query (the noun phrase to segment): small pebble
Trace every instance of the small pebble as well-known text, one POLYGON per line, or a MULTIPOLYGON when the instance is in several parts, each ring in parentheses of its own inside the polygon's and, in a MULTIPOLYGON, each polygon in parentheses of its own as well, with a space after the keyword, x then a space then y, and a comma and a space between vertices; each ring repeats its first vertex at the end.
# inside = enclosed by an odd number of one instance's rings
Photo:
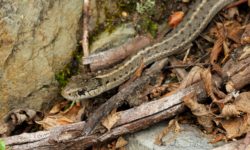
POLYGON ((122 17, 126 18, 127 16, 128 18, 128 13, 124 11, 122 13, 122 17))

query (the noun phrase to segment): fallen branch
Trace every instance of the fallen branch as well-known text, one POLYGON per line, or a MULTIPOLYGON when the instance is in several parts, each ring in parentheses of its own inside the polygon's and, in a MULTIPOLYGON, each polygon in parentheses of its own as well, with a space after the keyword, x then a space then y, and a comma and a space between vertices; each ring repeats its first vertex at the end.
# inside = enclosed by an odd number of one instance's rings
POLYGON ((228 92, 232 92, 232 91, 241 89, 241 88, 250 83, 250 66, 249 68, 250 62, 250 57, 248 57, 244 59, 239 61, 235 61, 232 59, 227 62, 223 68, 223 75, 224 79, 227 79, 228 81, 226 84, 226 88, 228 92))
POLYGON ((107 68, 113 64, 117 63, 122 60, 129 56, 148 45, 152 42, 152 38, 149 36, 138 36, 131 40, 130 40, 124 44, 116 48, 113 48, 106 51, 95 54, 90 55, 89 57, 85 57, 83 60, 83 65, 90 65, 91 72, 92 71, 94 71, 107 68))
POLYGON ((20 135, 13 136, 4 138, 3 139, 7 147, 11 149, 37 149, 41 148, 46 149, 52 148, 57 149, 81 149, 88 146, 114 138, 123 134, 131 133, 141 129, 143 129, 162 120, 175 116, 178 113, 182 112, 183 110, 182 98, 188 94, 192 92, 196 92, 200 97, 207 97, 201 81, 187 88, 181 90, 170 96, 162 98, 158 100, 143 104, 138 107, 127 110, 120 113, 120 118, 111 131, 105 133, 101 135, 99 134, 84 136, 73 137, 76 132, 81 133, 84 129, 85 122, 81 122, 63 126, 56 127, 49 131, 42 131, 34 133, 24 133, 20 135), (56 140, 50 138, 54 138, 54 135, 57 135, 56 140), (59 130, 62 134, 56 134, 59 130))

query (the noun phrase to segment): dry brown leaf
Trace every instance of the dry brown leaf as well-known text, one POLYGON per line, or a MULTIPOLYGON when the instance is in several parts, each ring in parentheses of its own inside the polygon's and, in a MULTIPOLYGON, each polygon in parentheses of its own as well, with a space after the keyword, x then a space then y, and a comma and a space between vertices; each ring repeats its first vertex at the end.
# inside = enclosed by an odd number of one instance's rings
POLYGON ((229 117, 235 117, 240 116, 240 115, 245 113, 250 114, 250 92, 243 92, 238 95, 234 101, 233 98, 233 94, 228 95, 224 100, 220 100, 220 102, 225 103, 225 104, 221 111, 220 117, 226 118, 229 117))
POLYGON ((116 145, 116 141, 113 141, 107 145, 108 149, 109 150, 116 150, 115 145, 116 145))
POLYGON ((223 25, 218 23, 217 26, 216 30, 214 30, 212 31, 216 33, 214 33, 217 39, 215 42, 210 55, 210 63, 213 64, 217 61, 219 55, 222 50, 222 46, 224 41, 225 41, 225 35, 224 37, 225 33, 223 32, 225 32, 223 28, 223 25))
POLYGON ((226 104, 228 105, 224 105, 223 110, 222 108, 220 116, 225 117, 231 117, 235 116, 235 117, 240 115, 242 113, 234 106, 236 105, 230 104, 226 104))
POLYGON ((217 99, 214 94, 214 91, 212 79, 212 75, 210 71, 210 69, 206 69, 202 72, 201 76, 205 86, 206 93, 210 96, 213 101, 217 101, 217 99))
POLYGON ((115 147, 116 149, 121 148, 127 145, 128 144, 128 140, 127 142, 123 137, 119 137, 117 140, 115 147))
POLYGON ((224 139, 226 139, 224 134, 217 134, 213 139, 213 140, 209 142, 212 144, 216 143, 224 139))
POLYGON ((250 56, 250 45, 246 45, 243 49, 243 53, 240 55, 239 60, 242 60, 250 56))
POLYGON ((50 112, 54 112, 53 114, 46 117, 43 120, 35 122, 39 124, 46 130, 47 130, 56 126, 64 125, 69 124, 80 121, 79 118, 78 112, 82 109, 82 107, 75 105, 74 105, 65 111, 64 112, 60 111, 60 112, 56 114, 54 114, 57 111, 63 109, 59 107, 64 107, 66 106, 62 106, 64 105, 59 106, 60 104, 59 105, 55 105, 50 112))
POLYGON ((8 136, 12 131, 13 130, 12 127, 11 127, 6 123, 2 123, 1 121, 0 126, 0 135, 1 137, 8 136))
POLYGON ((224 26, 225 26, 225 29, 227 33, 227 37, 232 40, 236 43, 240 43, 243 32, 244 31, 240 23, 239 23, 235 21, 229 21, 227 22, 226 22, 224 26))
MULTIPOLYGON (((60 113, 60 115, 62 115, 75 122, 78 121, 78 113, 82 108, 81 106, 80 106, 75 105, 71 107, 65 111, 60 113)), ((84 108, 85 108, 84 106, 83 109, 84 108)))
POLYGON ((242 35, 241 40, 241 44, 250 44, 250 24, 247 24, 245 28, 245 30, 243 34, 242 35))
POLYGON ((249 117, 250 115, 245 114, 244 116, 240 117, 236 117, 229 119, 224 119, 220 120, 220 122, 222 126, 226 131, 226 134, 227 138, 231 139, 237 137, 238 137, 250 131, 250 117, 249 117))
POLYGON ((119 113, 116 112, 116 109, 115 109, 109 114, 111 115, 109 115, 103 119, 102 120, 101 122, 104 127, 106 127, 110 132, 110 130, 113 126, 118 120, 120 117, 119 113))
POLYGON ((197 102, 197 98, 195 94, 196 93, 191 93, 183 98, 183 100, 184 104, 188 107, 195 116, 197 116, 197 119, 200 125, 202 125, 204 128, 208 133, 212 132, 212 131, 214 127, 213 118, 211 114, 206 106, 197 102))
POLYGON ((55 104, 49 112, 49 114, 54 114, 59 113, 62 109, 63 108, 67 105, 68 102, 64 101, 65 102, 55 104))
POLYGON ((168 23, 170 27, 175 27, 182 21, 184 16, 184 12, 180 11, 176 11, 178 12, 174 12, 169 18, 169 19, 168 23))
POLYGON ((230 55, 231 50, 229 48, 226 41, 224 41, 223 44, 224 56, 225 56, 221 62, 221 64, 224 64, 226 61, 226 59, 227 61, 230 55))
POLYGON ((166 91, 173 91, 177 89, 178 89, 179 85, 179 83, 166 83, 168 84, 164 84, 160 86, 155 88, 151 91, 150 96, 151 99, 161 96, 165 91, 166 94, 166 91))
POLYGON ((237 7, 232 7, 228 9, 227 19, 228 17, 228 19, 232 19, 236 16, 239 16, 239 11, 237 7))
POLYGON ((171 141, 175 139, 176 139, 177 136, 181 129, 179 125, 178 121, 179 120, 173 119, 169 121, 168 126, 163 129, 157 136, 155 140, 154 144, 159 145, 164 145, 163 141, 162 140, 173 128, 175 132, 174 133, 175 135, 170 139, 169 140, 171 141))
POLYGON ((195 68, 194 66, 188 74, 186 78, 184 78, 184 79, 181 83, 179 87, 181 89, 189 86, 192 85, 192 84, 197 82, 201 80, 201 71, 202 73, 204 69, 198 66, 195 66, 195 68))
POLYGON ((46 117, 42 120, 40 121, 36 121, 36 123, 41 125, 45 130, 49 130, 49 129, 57 126, 69 124, 74 123, 73 121, 61 115, 53 115, 55 116, 50 116, 46 117))
POLYGON ((250 115, 250 108, 249 110, 250 106, 250 92, 242 92, 244 93, 240 93, 240 94, 236 99, 234 103, 234 104, 237 109, 238 110, 244 113, 246 113, 250 115))

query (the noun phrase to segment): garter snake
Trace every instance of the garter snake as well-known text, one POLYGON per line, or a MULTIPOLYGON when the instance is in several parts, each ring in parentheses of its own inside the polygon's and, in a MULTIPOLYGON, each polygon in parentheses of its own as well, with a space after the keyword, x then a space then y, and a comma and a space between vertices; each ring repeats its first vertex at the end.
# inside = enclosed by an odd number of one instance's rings
POLYGON ((236 0, 196 0, 192 6, 189 10, 187 14, 179 25, 163 38, 163 40, 158 43, 154 44, 139 51, 134 55, 128 58, 120 64, 115 67, 95 76, 88 79, 85 78, 80 75, 71 78, 69 82, 66 86, 62 91, 62 96, 67 99, 72 101, 76 100, 80 100, 94 97, 119 85, 129 79, 143 62, 145 66, 157 60, 179 53, 182 49, 193 41, 201 33, 211 20, 222 8, 236 0))

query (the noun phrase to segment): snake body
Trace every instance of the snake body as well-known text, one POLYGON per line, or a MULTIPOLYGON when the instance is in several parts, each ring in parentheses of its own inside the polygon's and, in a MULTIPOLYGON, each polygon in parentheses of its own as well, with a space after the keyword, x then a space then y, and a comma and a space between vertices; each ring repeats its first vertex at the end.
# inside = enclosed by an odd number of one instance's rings
POLYGON ((72 78, 67 85, 62 91, 62 96, 67 99, 72 101, 76 100, 80 100, 94 97, 102 93, 120 85, 131 77, 143 62, 145 66, 155 61, 169 56, 175 54, 179 53, 182 49, 193 41, 201 33, 211 20, 222 8, 236 0, 195 0, 195 1, 192 7, 179 25, 168 34, 166 36, 162 41, 151 46, 145 48, 141 50, 134 55, 125 60, 124 62, 100 74, 98 74, 94 77, 87 79, 79 75, 72 78))

